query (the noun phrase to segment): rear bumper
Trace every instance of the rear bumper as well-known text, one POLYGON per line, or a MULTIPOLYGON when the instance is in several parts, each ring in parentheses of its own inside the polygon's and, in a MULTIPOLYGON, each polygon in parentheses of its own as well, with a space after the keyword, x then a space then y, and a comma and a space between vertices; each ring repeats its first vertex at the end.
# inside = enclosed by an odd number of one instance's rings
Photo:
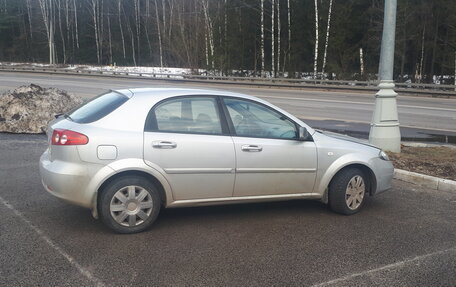
POLYGON ((40 173, 43 185, 46 190, 53 195, 72 204, 73 204, 87 208, 92 208, 93 202, 93 198, 96 192, 95 190, 92 191, 87 188, 89 184, 90 180, 94 173, 93 168, 89 168, 86 163, 76 163, 57 160, 51 161, 49 153, 47 149, 40 158, 40 173))

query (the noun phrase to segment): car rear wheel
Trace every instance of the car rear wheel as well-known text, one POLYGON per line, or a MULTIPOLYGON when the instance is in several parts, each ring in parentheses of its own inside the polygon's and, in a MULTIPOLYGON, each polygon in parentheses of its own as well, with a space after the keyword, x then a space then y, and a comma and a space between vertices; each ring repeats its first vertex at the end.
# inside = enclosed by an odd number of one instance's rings
POLYGON ((107 185, 101 192, 99 203, 100 217, 105 224, 113 230, 119 233, 135 233, 143 231, 149 227, 154 222, 158 215, 160 208, 160 199, 157 191, 154 185, 144 178, 136 176, 128 176, 116 179, 107 185))
POLYGON ((347 168, 338 173, 331 182, 329 186, 329 206, 335 212, 348 215, 356 213, 361 209, 365 202, 367 182, 364 174, 359 168, 347 168))

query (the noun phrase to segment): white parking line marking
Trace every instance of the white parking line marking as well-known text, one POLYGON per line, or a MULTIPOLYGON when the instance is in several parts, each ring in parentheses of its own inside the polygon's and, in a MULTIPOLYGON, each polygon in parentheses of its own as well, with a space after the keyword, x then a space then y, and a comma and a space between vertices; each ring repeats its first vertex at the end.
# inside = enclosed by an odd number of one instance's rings
POLYGON ((70 255, 61 248, 55 243, 46 235, 45 235, 43 231, 37 227, 24 216, 21 212, 14 208, 11 204, 6 201, 0 196, 0 202, 14 213, 18 217, 24 222, 35 232, 39 235, 39 237, 60 254, 74 267, 84 276, 88 279, 96 284, 96 286, 106 286, 103 282, 94 276, 91 272, 87 270, 80 264, 70 255))
POLYGON ((422 261, 430 257, 436 256, 449 253, 456 253, 456 247, 448 249, 427 254, 423 255, 417 256, 413 258, 402 261, 387 265, 377 268, 361 272, 352 274, 325 282, 313 285, 311 286, 314 287, 328 286, 330 285, 340 283, 359 277, 383 271, 402 267, 407 264, 414 263, 418 261, 422 261))

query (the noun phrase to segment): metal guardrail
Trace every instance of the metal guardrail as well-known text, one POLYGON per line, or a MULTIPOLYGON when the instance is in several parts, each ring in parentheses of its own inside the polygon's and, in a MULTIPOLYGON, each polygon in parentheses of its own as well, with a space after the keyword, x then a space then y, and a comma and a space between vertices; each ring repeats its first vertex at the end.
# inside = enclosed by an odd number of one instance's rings
MULTIPOLYGON (((0 71, 13 72, 49 73, 56 74, 91 75, 110 77, 133 78, 172 81, 179 81, 205 83, 209 82, 213 84, 231 84, 257 86, 299 88, 333 89, 348 90, 355 90, 378 91, 378 81, 351 81, 333 80, 311 79, 266 78, 246 77, 226 76, 204 75, 178 74, 132 72, 108 71, 98 70, 94 71, 82 69, 50 68, 48 67, 26 67, 0 66, 0 71)), ((396 87, 395 90, 400 93, 428 95, 433 96, 456 97, 456 85, 442 85, 428 84, 406 83, 395 83, 396 87)))

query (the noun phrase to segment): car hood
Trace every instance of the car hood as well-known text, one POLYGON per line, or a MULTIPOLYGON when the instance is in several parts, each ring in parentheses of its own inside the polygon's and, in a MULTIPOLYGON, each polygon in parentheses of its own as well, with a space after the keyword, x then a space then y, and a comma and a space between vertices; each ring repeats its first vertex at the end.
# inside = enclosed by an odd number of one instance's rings
POLYGON ((326 136, 334 138, 343 140, 360 144, 378 149, 380 149, 379 148, 369 143, 368 140, 364 139, 360 139, 356 138, 346 135, 333 132, 320 130, 316 130, 316 132, 318 132, 326 136))

